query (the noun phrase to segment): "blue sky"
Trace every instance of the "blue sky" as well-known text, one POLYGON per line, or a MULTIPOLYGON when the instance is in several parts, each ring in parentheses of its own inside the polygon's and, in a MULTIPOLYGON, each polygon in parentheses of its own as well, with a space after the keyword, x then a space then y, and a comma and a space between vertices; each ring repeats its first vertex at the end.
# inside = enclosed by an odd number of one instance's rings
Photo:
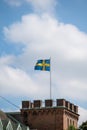
MULTIPOLYGON (((21 108, 21 100, 30 100, 32 101, 36 99, 40 99, 44 100, 49 98, 49 72, 40 72, 34 70, 35 63, 39 59, 43 59, 51 57, 52 63, 51 61, 52 71, 52 97, 55 101, 58 98, 64 98, 75 104, 79 106, 79 110, 80 118, 79 123, 86 120, 87 116, 87 98, 86 94, 87 88, 87 48, 87 20, 86 15, 87 7, 87 1, 85 0, 37 0, 2 0, 0 3, 0 96, 4 97, 11 102, 15 104, 21 108)), ((5 101, 0 97, 0 108, 4 111, 14 111, 19 110, 13 106, 5 101)))

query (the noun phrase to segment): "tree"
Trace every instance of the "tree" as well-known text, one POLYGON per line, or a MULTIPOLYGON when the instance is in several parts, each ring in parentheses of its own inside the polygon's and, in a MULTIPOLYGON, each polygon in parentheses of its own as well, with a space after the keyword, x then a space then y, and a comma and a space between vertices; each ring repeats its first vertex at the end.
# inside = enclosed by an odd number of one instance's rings
POLYGON ((79 130, 87 130, 87 121, 83 122, 79 127, 79 130))
POLYGON ((70 125, 68 129, 69 130, 76 130, 76 128, 72 125, 70 125))

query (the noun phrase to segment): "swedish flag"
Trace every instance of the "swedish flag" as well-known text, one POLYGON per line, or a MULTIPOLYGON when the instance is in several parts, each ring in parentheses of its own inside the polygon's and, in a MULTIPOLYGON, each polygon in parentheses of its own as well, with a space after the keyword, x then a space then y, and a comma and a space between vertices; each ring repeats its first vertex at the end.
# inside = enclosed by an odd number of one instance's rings
POLYGON ((50 59, 47 59, 43 60, 38 60, 36 64, 34 69, 36 70, 49 71, 50 71, 50 59))

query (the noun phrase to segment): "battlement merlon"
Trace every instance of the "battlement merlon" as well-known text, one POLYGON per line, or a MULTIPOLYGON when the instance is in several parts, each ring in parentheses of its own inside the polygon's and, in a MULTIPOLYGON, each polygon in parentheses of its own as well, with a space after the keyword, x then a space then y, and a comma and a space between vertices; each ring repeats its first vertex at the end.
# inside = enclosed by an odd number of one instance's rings
POLYGON ((78 106, 73 104, 74 103, 71 103, 68 101, 64 99, 56 99, 56 101, 54 101, 51 99, 46 99, 43 103, 42 100, 34 100, 33 102, 29 101, 22 101, 22 109, 34 109, 38 108, 39 109, 44 107, 44 108, 50 107, 48 108, 52 107, 50 108, 55 107, 64 107, 69 110, 77 114, 78 114, 78 106), (43 105, 44 102, 44 106, 43 105), (55 106, 54 104, 55 102, 55 106))

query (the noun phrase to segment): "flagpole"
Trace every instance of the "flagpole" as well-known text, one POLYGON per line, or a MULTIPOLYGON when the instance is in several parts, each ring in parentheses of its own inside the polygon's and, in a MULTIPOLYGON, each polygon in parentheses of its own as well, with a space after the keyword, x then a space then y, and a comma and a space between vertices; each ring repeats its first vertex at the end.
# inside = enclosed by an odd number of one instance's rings
POLYGON ((52 98, 51 87, 51 56, 50 59, 50 100, 52 98))

